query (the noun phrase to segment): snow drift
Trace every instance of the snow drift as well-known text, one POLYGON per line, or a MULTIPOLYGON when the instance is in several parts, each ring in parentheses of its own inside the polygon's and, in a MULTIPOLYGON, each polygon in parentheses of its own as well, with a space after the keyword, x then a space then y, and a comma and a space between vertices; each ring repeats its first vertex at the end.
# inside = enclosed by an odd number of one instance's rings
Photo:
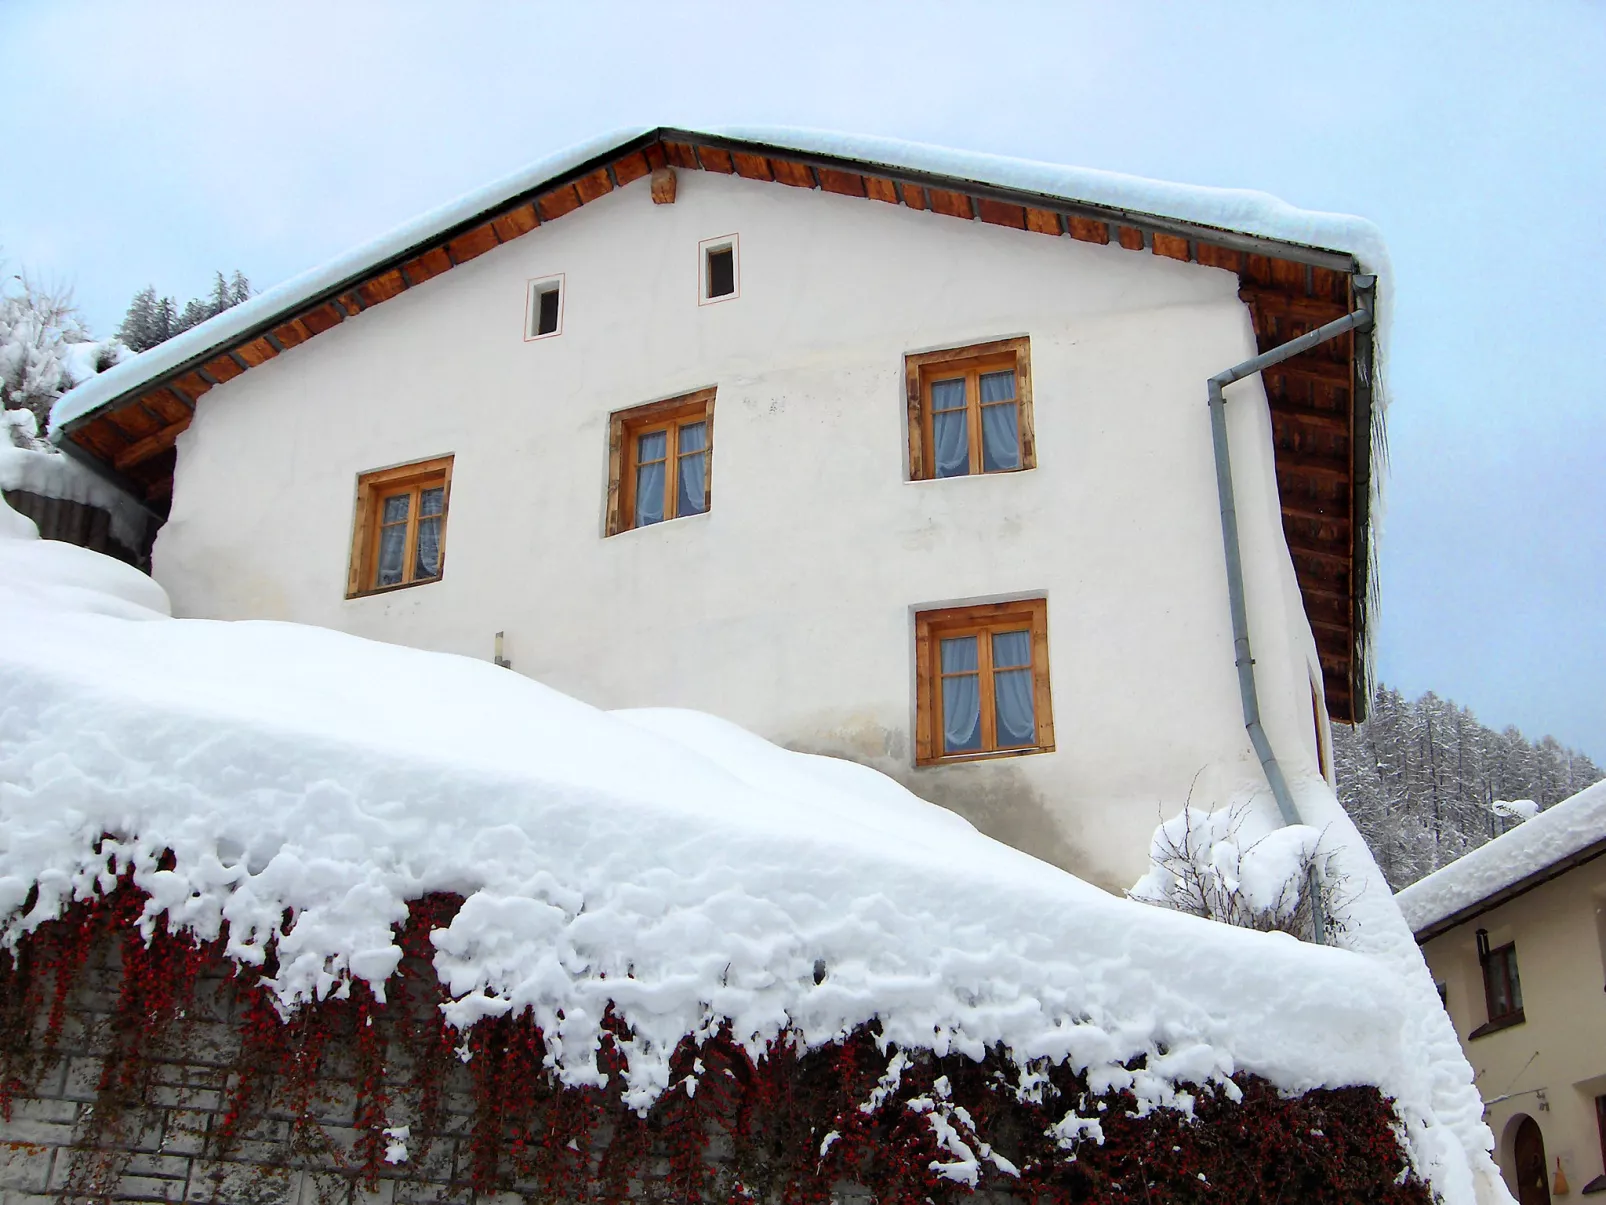
POLYGON ((899 1047, 1072 1062, 1095 1088, 1132 1088, 1142 1108, 1190 1106, 1185 1085, 1220 1085, 1241 1069, 1288 1090, 1373 1083, 1395 1099, 1418 1165, 1448 1201, 1472 1201, 1472 1178, 1455 1137, 1434 1114, 1433 1075, 1417 1052, 1416 999, 1386 960, 1229 927, 1119 899, 993 840, 871 770, 838 760, 787 752, 712 716, 678 711, 601 712, 494 665, 284 623, 172 620, 161 588, 131 568, 79 548, 39 540, 7 510, 0 514, 0 777, 0 940, 11 946, 74 899, 112 890, 121 869, 150 897, 141 923, 227 939, 228 956, 260 968, 274 948, 278 970, 267 982, 286 1012, 364 981, 380 996, 401 955, 392 936, 411 898, 452 891, 466 902, 432 939, 451 1023, 531 1009, 564 1083, 599 1084, 599 1027, 609 1002, 631 1029, 625 1101, 644 1109, 664 1090, 675 1045, 723 1019, 755 1051, 782 1032, 819 1045, 874 1019, 899 1047))

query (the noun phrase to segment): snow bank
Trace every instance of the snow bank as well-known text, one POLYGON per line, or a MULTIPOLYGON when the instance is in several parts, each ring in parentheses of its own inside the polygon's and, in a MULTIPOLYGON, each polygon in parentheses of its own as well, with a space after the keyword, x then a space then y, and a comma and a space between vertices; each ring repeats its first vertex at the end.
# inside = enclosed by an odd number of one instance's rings
POLYGON ((4 411, 4 426, 0 428, 0 490, 21 490, 47 497, 82 503, 109 512, 113 538, 125 547, 136 551, 142 542, 149 517, 146 511, 124 492, 37 437, 36 420, 31 412, 24 410, 4 411))
MULTIPOLYGON (((1418 932, 1571 856, 1606 841, 1606 780, 1527 818, 1520 825, 1400 891, 1395 899, 1411 928, 1418 932)), ((1508 806, 1520 814, 1517 804, 1532 801, 1518 801, 1508 806)))
MULTIPOLYGON (((1384 243, 1375 225, 1356 217, 1302 210, 1263 192, 1185 185, 1084 168, 1062 166, 884 138, 788 128, 730 127, 706 131, 712 136, 752 141, 805 153, 859 160, 867 166, 884 165, 1125 210, 1133 214, 1167 218, 1353 255, 1365 271, 1379 275, 1377 338, 1379 368, 1373 386, 1377 405, 1385 404, 1384 355, 1393 280, 1384 243)), ((649 132, 645 127, 619 130, 569 148, 421 216, 325 264, 266 291, 81 384, 56 402, 49 421, 52 432, 128 391, 242 335, 271 318, 292 311, 318 295, 415 246, 649 132)))
POLYGON ((611 1000, 632 1030, 626 1100, 645 1108, 667 1086, 669 1051, 724 1017, 752 1049, 787 1030, 814 1045, 876 1018, 899 1046, 980 1054, 996 1043, 1018 1062, 1068 1059, 1098 1087, 1133 1088, 1144 1107, 1188 1105, 1177 1088, 1251 1071, 1290 1091, 1367 1082, 1397 1099, 1413 1152, 1450 1202, 1472 1202, 1465 1159, 1434 1113, 1434 1082, 1418 1056, 1416 1003, 1394 969, 1375 958, 1234 928, 1118 899, 997 842, 863 766, 786 751, 706 714, 656 710, 603 713, 490 663, 396 647, 293 624, 168 619, 160 590, 133 570, 94 553, 21 537, 0 538, 0 632, 28 634, 0 640, 0 939, 11 945, 73 899, 110 889, 121 866, 151 898, 143 921, 226 938, 229 957, 258 967, 276 946, 278 973, 268 982, 286 1011, 365 981, 381 994, 400 957, 391 934, 409 899, 440 890, 466 897, 454 920, 431 937, 453 1024, 529 1008, 548 1036, 557 1071, 568 1084, 599 1084, 599 1020, 611 1000), (1121 1065, 1140 1055, 1148 1067, 1135 1075, 1121 1065))

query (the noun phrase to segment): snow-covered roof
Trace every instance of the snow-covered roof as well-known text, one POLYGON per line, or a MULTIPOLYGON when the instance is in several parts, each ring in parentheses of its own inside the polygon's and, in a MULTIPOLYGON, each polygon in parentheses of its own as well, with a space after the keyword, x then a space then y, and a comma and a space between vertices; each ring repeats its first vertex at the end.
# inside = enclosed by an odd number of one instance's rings
POLYGON ((1557 804, 1400 891, 1395 898, 1418 939, 1426 940, 1535 886, 1590 857, 1606 853, 1606 784, 1604 780, 1557 804))
MULTIPOLYGON (((867 167, 881 166, 1113 210, 1130 216, 1164 219, 1352 257, 1358 270, 1380 275, 1386 289, 1391 283, 1386 250, 1377 228, 1362 218, 1300 209, 1264 192, 1169 183, 1094 169, 1063 166, 885 138, 776 127, 724 127, 702 132, 709 136, 848 161, 867 167)), ((268 290, 83 383, 58 399, 50 417, 55 432, 131 392, 303 307, 311 301, 509 201, 657 132, 640 126, 616 131, 571 147, 424 214, 359 247, 268 290)))

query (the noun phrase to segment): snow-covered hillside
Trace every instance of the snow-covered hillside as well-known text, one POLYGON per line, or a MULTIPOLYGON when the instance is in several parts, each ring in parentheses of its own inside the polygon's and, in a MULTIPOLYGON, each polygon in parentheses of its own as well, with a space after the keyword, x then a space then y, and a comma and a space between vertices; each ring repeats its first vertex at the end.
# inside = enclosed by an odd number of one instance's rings
POLYGON ((227 937, 230 956, 257 966, 276 948, 275 994, 285 1011, 365 981, 380 995, 400 956, 392 932, 410 900, 434 891, 466 897, 454 919, 432 937, 452 1023, 531 1008, 565 1083, 599 1083, 600 1020, 609 1001, 631 1029, 627 1101, 645 1108, 665 1089, 673 1047, 722 1018, 754 1048, 785 1030, 820 1044, 874 1018, 897 1045, 971 1054, 1002 1046, 1016 1063, 1071 1060, 1095 1087, 1131 1087, 1143 1107, 1189 1107, 1188 1091, 1248 1070, 1290 1090, 1373 1083, 1395 1099, 1418 1165, 1448 1201, 1472 1203, 1474 1175, 1463 1131, 1434 1116, 1435 1067, 1419 1050, 1419 998, 1388 960, 1230 927, 1118 899, 989 838, 868 768, 786 751, 711 716, 679 711, 602 712, 493 665, 284 623, 172 620, 161 588, 131 568, 76 547, 33 539, 30 524, 0 506, 0 934, 12 945, 74 898, 111 889, 122 867, 151 898, 143 922, 227 937))

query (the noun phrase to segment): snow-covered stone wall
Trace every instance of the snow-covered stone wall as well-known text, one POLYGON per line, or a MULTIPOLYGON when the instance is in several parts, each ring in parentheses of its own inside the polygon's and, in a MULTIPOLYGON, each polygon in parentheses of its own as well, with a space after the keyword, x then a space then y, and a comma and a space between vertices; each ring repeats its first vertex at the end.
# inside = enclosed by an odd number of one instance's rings
MULTIPOLYGON (((1007 841, 1115 889, 1138 878, 1161 806, 1222 802, 1261 780, 1239 717, 1204 387, 1206 377, 1256 351, 1232 273, 843 197, 687 171, 674 205, 653 205, 642 180, 424 285, 207 394, 180 445, 172 516, 157 542, 153 569, 185 616, 294 619, 400 643, 488 658, 498 630, 516 669, 601 706, 674 705, 713 711, 791 747, 844 755, 879 768, 1007 841), (1046 595, 1057 751, 972 764, 913 769, 913 612, 921 607, 1046 595), (907 481, 903 355, 1021 334, 1031 337, 1038 468, 1019 474, 907 481), (711 513, 604 538, 609 412, 715 385, 711 513), (434 585, 346 601, 355 477, 365 470, 448 453, 455 455, 444 580, 434 585), (699 241, 739 236, 739 298, 698 305, 699 241), (526 342, 526 282, 564 274, 562 334, 526 342)), ((1281 533, 1267 412, 1257 380, 1235 386, 1229 405, 1258 672, 1269 728, 1286 767, 1316 775, 1311 683, 1317 662, 1281 533)))

